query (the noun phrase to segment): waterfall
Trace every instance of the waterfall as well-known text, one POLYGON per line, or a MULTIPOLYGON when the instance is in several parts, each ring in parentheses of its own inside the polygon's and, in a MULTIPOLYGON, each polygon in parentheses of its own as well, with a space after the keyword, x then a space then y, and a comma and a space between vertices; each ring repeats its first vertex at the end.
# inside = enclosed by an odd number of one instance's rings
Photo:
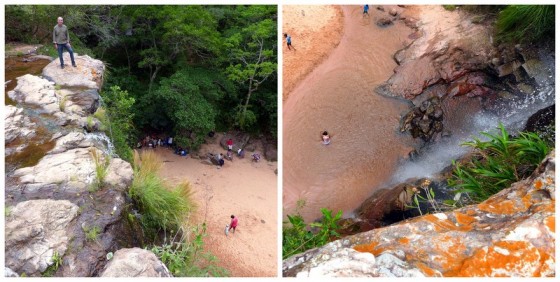
POLYGON ((552 82, 551 86, 547 86, 539 90, 532 94, 528 94, 513 100, 506 100, 499 102, 490 110, 484 110, 471 116, 465 115, 464 118, 468 119, 463 128, 454 128, 451 136, 436 143, 430 144, 426 147, 422 149, 420 156, 414 160, 409 160, 399 167, 388 184, 389 187, 405 181, 411 178, 420 178, 425 177, 429 178, 451 164, 451 161, 458 158, 468 152, 470 148, 461 145, 462 143, 472 140, 472 137, 476 137, 482 140, 486 140, 485 136, 480 136, 480 132, 489 132, 496 133, 498 124, 501 122, 510 134, 515 134, 523 129, 528 118, 537 111, 555 103, 555 90, 552 82))
POLYGON ((101 132, 94 132, 90 133, 85 133, 86 140, 91 141, 96 145, 95 147, 103 151, 103 153, 109 156, 114 157, 119 157, 115 154, 114 150, 114 146, 111 140, 105 133, 101 132))

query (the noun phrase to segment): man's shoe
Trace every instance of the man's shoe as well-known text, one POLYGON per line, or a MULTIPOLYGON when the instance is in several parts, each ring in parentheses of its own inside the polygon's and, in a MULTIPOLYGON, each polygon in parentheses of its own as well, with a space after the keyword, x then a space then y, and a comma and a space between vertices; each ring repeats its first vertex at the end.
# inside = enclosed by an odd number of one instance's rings
POLYGON ((64 65, 61 65, 61 69, 64 69, 64 65))
POLYGON ((73 67, 77 67, 77 65, 75 64, 72 65, 73 67))

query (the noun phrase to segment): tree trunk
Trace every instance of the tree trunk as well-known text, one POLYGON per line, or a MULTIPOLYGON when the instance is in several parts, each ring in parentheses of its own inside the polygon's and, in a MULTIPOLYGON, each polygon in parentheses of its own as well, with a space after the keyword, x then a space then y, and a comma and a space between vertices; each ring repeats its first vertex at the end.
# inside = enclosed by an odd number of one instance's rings
POLYGON ((246 111, 248 107, 249 101, 253 91, 254 91, 253 86, 253 79, 252 77, 249 81, 249 88, 246 100, 244 105, 242 109, 242 113, 241 117, 243 122, 242 123, 244 124, 245 117, 246 111))

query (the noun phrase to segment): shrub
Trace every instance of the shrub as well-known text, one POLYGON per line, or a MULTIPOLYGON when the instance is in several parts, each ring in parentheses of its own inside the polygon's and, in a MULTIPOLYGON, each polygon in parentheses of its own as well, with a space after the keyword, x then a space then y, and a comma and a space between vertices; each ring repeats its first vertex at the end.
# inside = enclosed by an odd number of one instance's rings
POLYGON ((315 222, 310 224, 306 224, 302 216, 298 213, 295 215, 287 215, 289 222, 284 222, 285 224, 289 223, 291 226, 283 228, 282 239, 282 255, 283 259, 295 254, 303 252, 306 250, 325 245, 327 243, 332 239, 340 236, 336 231, 340 228, 336 222, 342 217, 342 211, 339 211, 333 218, 332 211, 322 207, 321 211, 323 215, 321 222, 315 222))
POLYGON ((554 38, 555 28, 555 6, 551 5, 511 5, 500 12, 497 23, 498 35, 498 39, 505 41, 512 41, 529 42, 541 40, 547 37, 554 38))
POLYGON ((155 235, 160 231, 178 230, 183 224, 184 220, 194 208, 195 206, 191 199, 191 187, 188 182, 184 182, 173 188, 169 187, 157 174, 163 163, 154 152, 146 151, 140 155, 134 151, 134 179, 129 191, 130 197, 137 203, 142 214, 141 222, 144 228, 155 235))
POLYGON ((180 232, 177 232, 175 238, 172 239, 170 243, 166 243, 161 246, 154 246, 151 250, 168 268, 174 277, 180 277, 189 276, 187 277, 229 276, 228 270, 215 266, 217 259, 213 254, 203 251, 203 237, 207 236, 206 229, 206 224, 199 226, 195 226, 191 228, 186 232, 181 228, 180 232), (177 240, 177 234, 181 234, 181 238, 177 240))
POLYGON ((493 135, 493 134, 481 132, 481 134, 489 139, 488 141, 483 141, 477 138, 462 145, 475 148, 475 154, 467 164, 460 164, 453 161, 454 170, 452 175, 448 182, 449 185, 455 188, 456 193, 467 193, 475 202, 479 202, 483 201, 492 195, 508 187, 513 183, 529 176, 551 150, 551 147, 536 134, 521 132, 519 136, 515 137, 510 137, 506 131, 501 123, 498 128, 500 133, 493 135))

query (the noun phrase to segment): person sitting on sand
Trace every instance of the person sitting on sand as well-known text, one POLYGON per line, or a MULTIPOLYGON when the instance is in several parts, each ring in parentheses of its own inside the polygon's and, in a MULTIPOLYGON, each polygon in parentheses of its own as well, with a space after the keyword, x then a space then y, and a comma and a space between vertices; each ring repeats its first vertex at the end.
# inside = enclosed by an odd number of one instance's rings
POLYGON ((216 153, 215 157, 218 162, 218 163, 221 168, 224 164, 223 154, 221 153, 217 154, 216 153))
POLYGON ((330 136, 327 131, 323 131, 322 136, 322 142, 325 146, 326 145, 330 144, 330 136))
POLYGON ((254 153, 252 154, 253 160, 253 161, 258 162, 259 162, 261 157, 260 154, 256 153, 254 153))
POLYGON ((237 153, 239 158, 244 158, 245 154, 245 151, 244 150, 240 148, 241 149, 238 149, 237 153))

